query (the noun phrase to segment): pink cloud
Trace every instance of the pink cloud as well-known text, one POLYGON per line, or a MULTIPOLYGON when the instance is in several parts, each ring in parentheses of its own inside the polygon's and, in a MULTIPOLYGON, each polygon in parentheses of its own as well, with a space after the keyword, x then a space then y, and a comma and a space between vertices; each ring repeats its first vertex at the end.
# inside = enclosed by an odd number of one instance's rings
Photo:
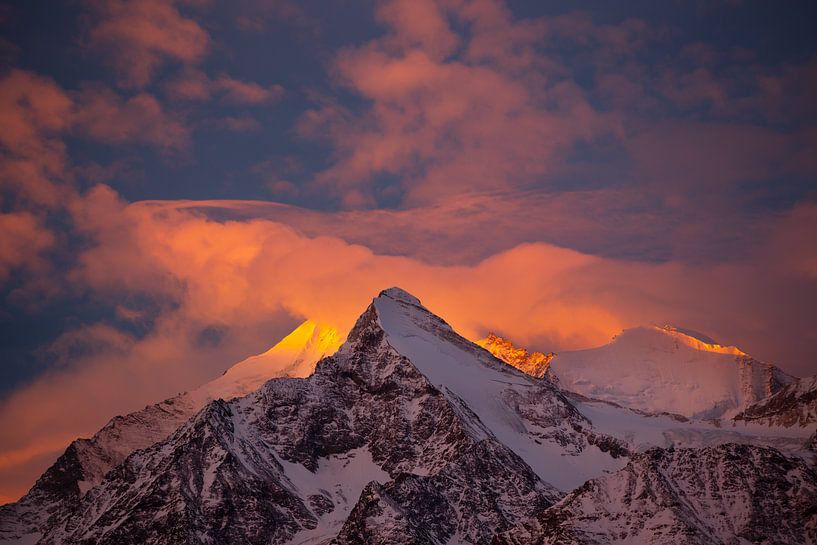
POLYGON ((216 125, 234 132, 253 132, 261 129, 261 124, 257 119, 251 116, 227 116, 216 121, 216 125))
POLYGON ((214 87, 222 93, 222 100, 232 103, 239 104, 258 104, 268 102, 279 98, 283 93, 283 88, 277 84, 270 87, 265 87, 253 82, 245 82, 222 75, 213 82, 214 87))
POLYGON ((75 125, 80 132, 94 139, 111 144, 121 144, 131 142, 149 144, 166 151, 178 151, 187 147, 190 137, 189 130, 177 116, 166 111, 155 97, 149 94, 141 93, 126 99, 109 89, 90 86, 77 94, 77 112, 75 118, 75 125))
POLYGON ((23 70, 12 70, 0 78, 0 123, 5 128, 0 135, 0 204, 4 211, 0 216, 4 236, 0 238, 0 281, 6 280, 13 270, 25 273, 8 297, 26 306, 35 306, 64 289, 64 282, 51 276, 55 274, 43 254, 58 247, 59 233, 54 231, 48 216, 69 206, 78 199, 77 180, 105 174, 106 169, 77 167, 69 161, 64 138, 69 135, 93 139, 116 145, 136 142, 154 146, 166 152, 177 152, 185 149, 190 134, 179 118, 163 110, 156 98, 143 93, 126 99, 102 86, 88 86, 81 92, 66 91, 50 79, 23 70))
POLYGON ((53 206, 60 200, 58 180, 66 174, 67 160, 60 134, 70 127, 72 116, 72 100, 53 80, 20 70, 14 70, 0 78, 0 124, 4 129, 0 133, 0 150, 3 160, 0 164, 0 183, 4 189, 10 190, 31 202, 53 206))
POLYGON ((183 15, 173 0, 148 0, 133 2, 118 0, 89 0, 88 5, 93 18, 87 33, 87 45, 104 56, 120 76, 122 84, 131 87, 144 87, 150 82, 159 67, 170 62, 186 65, 195 65, 203 59, 209 48, 209 35, 196 21, 183 15))
POLYGON ((672 197, 683 199, 677 204, 706 205, 702 200, 696 203, 686 201, 698 198, 704 190, 710 202, 741 198, 741 194, 734 192, 740 183, 797 175, 817 175, 816 163, 808 160, 805 152, 815 141, 813 131, 809 130, 782 132, 754 125, 734 123, 670 122, 642 126, 633 130, 626 141, 626 146, 642 176, 643 186, 655 185, 672 197))
POLYGON ((449 26, 447 10, 438 2, 434 0, 420 0, 409 2, 398 0, 392 0, 380 3, 376 11, 377 18, 391 27, 395 33, 385 38, 386 46, 398 50, 418 48, 436 60, 440 60, 450 55, 459 44, 460 40, 456 33, 451 30, 449 26))
POLYGON ((166 89, 171 97, 176 99, 196 101, 205 101, 216 98, 228 104, 241 105, 256 105, 272 102, 280 98, 284 93, 284 89, 279 85, 273 85, 266 87, 254 82, 238 80, 223 74, 213 80, 204 73, 197 70, 188 70, 167 84, 166 89))
POLYGON ((277 0, 273 2, 265 0, 235 0, 230 4, 233 11, 233 20, 237 28, 244 32, 262 32, 267 31, 272 23, 285 22, 294 26, 303 32, 311 35, 319 32, 315 20, 308 15, 302 4, 293 0, 277 0))
POLYGON ((174 99, 201 102, 210 100, 212 92, 212 83, 208 76, 202 71, 193 69, 188 69, 183 71, 176 77, 170 81, 165 85, 165 89, 168 95, 174 99))
POLYGON ((0 259, 0 282, 4 281, 12 271, 22 269, 26 270, 28 274, 42 274, 42 269, 51 269, 41 254, 52 247, 55 242, 55 236, 41 223, 40 219, 28 212, 12 212, 10 213, 0 213, 0 259))

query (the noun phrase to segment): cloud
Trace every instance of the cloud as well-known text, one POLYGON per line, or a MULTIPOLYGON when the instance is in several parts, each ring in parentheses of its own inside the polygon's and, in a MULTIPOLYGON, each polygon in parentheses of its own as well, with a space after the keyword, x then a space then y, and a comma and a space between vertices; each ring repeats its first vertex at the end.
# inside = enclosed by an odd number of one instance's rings
POLYGON ((10 213, 0 213, 0 231, 3 235, 0 239, 0 282, 5 281, 13 271, 24 269, 28 274, 37 275, 43 274, 45 270, 51 271, 49 265, 42 255, 47 250, 54 246, 55 236, 41 223, 40 219, 30 213, 24 212, 12 212, 10 213))
POLYGON ((271 25, 275 23, 285 22, 297 28, 301 34, 307 34, 311 38, 318 35, 317 19, 307 14, 304 4, 291 0, 277 0, 273 2, 265 0, 234 0, 230 5, 229 16, 240 31, 245 32, 261 33, 269 30, 271 25))
POLYGON ((74 120, 77 130, 84 135, 107 144, 118 145, 129 143, 138 143, 152 145, 163 151, 179 151, 187 148, 190 138, 190 131, 179 117, 165 110, 156 98, 145 92, 126 98, 105 87, 87 86, 77 96, 77 110, 74 120))
POLYGON ((171 97, 178 100, 199 101, 205 101, 215 98, 228 105, 258 105, 273 102, 279 99, 284 93, 283 87, 279 85, 263 86, 255 82, 239 80, 223 74, 214 79, 209 78, 204 72, 196 70, 187 70, 166 85, 166 90, 171 97))
POLYGON ((242 81, 222 75, 214 81, 213 86, 222 93, 222 99, 228 103, 241 104, 259 104, 271 101, 280 97, 283 93, 283 88, 277 84, 270 87, 264 87, 256 83, 242 81))
MULTIPOLYGON (((348 209, 384 206, 418 207, 477 192, 557 191, 568 186, 618 189, 623 186, 647 192, 655 199, 695 208, 713 192, 735 220, 760 201, 747 204, 746 188, 768 179, 782 179, 776 190, 769 184, 770 203, 781 193, 803 193, 803 178, 812 179, 817 171, 811 150, 815 141, 815 110, 805 99, 817 83, 814 57, 792 64, 765 66, 739 49, 716 50, 698 42, 682 43, 670 29, 631 18, 612 24, 599 23, 585 12, 518 21, 501 1, 393 1, 377 3, 376 17, 385 32, 364 44, 339 50, 332 65, 335 86, 364 100, 356 105, 319 95, 315 107, 303 114, 296 130, 303 137, 325 141, 333 152, 333 164, 316 175, 300 194, 327 198, 348 209), (656 50, 664 51, 674 62, 657 62, 653 57, 656 50)), ((706 226, 718 219, 717 207, 711 206, 706 226)))
POLYGON ((67 208, 80 197, 78 187, 84 181, 121 169, 116 166, 76 165, 69 158, 66 143, 67 138, 97 141, 116 146, 136 143, 152 146, 168 154, 186 150, 190 132, 179 117, 164 110, 154 97, 144 92, 127 98, 101 85, 86 85, 79 91, 65 90, 51 79, 23 70, 13 69, 0 78, 0 123, 5 128, 0 135, 0 222, 3 235, 0 239, 0 284, 5 290, 4 300, 22 303, 26 307, 37 306, 66 288, 63 277, 54 277, 53 258, 70 259, 66 246, 73 235, 67 208))
MULTIPOLYGON (((470 338, 495 330, 533 348, 556 351, 600 344, 624 326, 668 322, 706 332, 799 374, 814 372, 813 308, 817 307, 817 258, 813 244, 817 207, 802 200, 797 180, 812 180, 817 170, 813 105, 814 61, 763 68, 692 43, 670 62, 648 60, 666 30, 635 20, 603 25, 584 13, 527 20, 516 20, 502 1, 396 0, 376 3, 375 17, 383 31, 370 41, 335 51, 330 62, 334 96, 311 91, 315 106, 300 116, 297 134, 329 143, 331 164, 301 186, 309 161, 267 160, 252 168, 259 181, 280 197, 329 199, 343 211, 306 210, 277 203, 209 201, 127 203, 105 185, 80 194, 76 177, 102 179, 116 168, 71 165, 64 139, 87 139, 116 146, 148 145, 168 154, 188 150, 198 101, 236 109, 271 104, 284 89, 210 70, 204 61, 213 44, 204 26, 189 16, 208 2, 98 0, 90 3, 86 44, 113 66, 125 93, 96 82, 72 91, 33 73, 13 69, 0 79, 2 208, 0 254, 0 278, 49 276, 45 254, 62 246, 48 214, 70 218, 70 236, 84 241, 67 273, 51 278, 112 313, 108 319, 67 330, 50 347, 56 365, 0 405, 0 481, 15 484, 0 494, 14 495, 37 474, 67 439, 94 431, 112 414, 129 411, 210 379, 232 362, 267 347, 305 316, 346 329, 378 290, 395 284, 408 288, 470 338), (161 103, 153 93, 153 83, 171 99, 189 103, 161 103), (758 206, 782 196, 787 203, 758 206), (385 202, 398 208, 370 209, 385 202)), ((271 17, 305 18, 293 3, 248 3, 228 20, 250 30, 266 29, 271 17)), ((257 129, 256 119, 231 111, 206 123, 237 131, 257 129)))
POLYGON ((46 206, 55 206, 60 200, 60 190, 55 180, 64 176, 67 168, 67 158, 64 144, 60 137, 61 133, 70 127, 73 106, 70 98, 53 80, 20 70, 13 70, 0 79, 0 124, 5 128, 0 133, 0 151, 2 158, 0 165, 0 186, 4 191, 19 195, 22 200, 46 206))
POLYGON ((386 35, 360 47, 343 50, 336 58, 334 67, 338 83, 363 97, 372 106, 357 112, 330 101, 304 115, 299 126, 300 135, 327 139, 335 149, 336 162, 316 178, 321 191, 331 190, 348 207, 371 206, 381 197, 406 194, 403 203, 426 203, 463 192, 546 186, 548 179, 558 171, 578 141, 590 141, 618 132, 617 117, 593 109, 584 90, 567 78, 548 78, 549 59, 537 51, 537 27, 512 21, 508 12, 495 3, 421 2, 389 2, 378 11, 379 18, 389 26, 386 35), (451 30, 451 19, 470 25, 470 37, 460 37, 451 30), (377 184, 384 175, 398 178, 384 189, 377 184), (491 46, 509 39, 509 44, 497 49, 491 46))
MULTIPOLYGON (((541 242, 515 244, 477 260, 434 264, 415 257, 387 255, 369 248, 343 239, 350 233, 333 233, 329 221, 320 233, 306 235, 270 215, 265 219, 236 220, 205 213, 199 203, 150 202, 127 204, 106 186, 97 186, 71 208, 78 229, 93 241, 81 254, 69 280, 94 300, 114 306, 128 302, 117 319, 144 324, 146 333, 136 336, 118 322, 90 324, 65 333, 51 348, 63 364, 8 397, 0 406, 0 421, 17 425, 0 427, 0 454, 9 457, 8 472, 53 447, 46 439, 91 433, 113 414, 129 411, 210 379, 232 362, 264 349, 306 316, 347 329, 379 289, 397 284, 413 292, 466 336, 477 338, 491 329, 535 348, 558 351, 601 344, 622 328, 645 323, 672 323, 700 330, 798 373, 814 372, 813 362, 804 358, 817 348, 817 341, 807 319, 817 301, 816 257, 809 236, 817 224, 817 207, 804 205, 775 221, 749 258, 720 264, 644 263, 595 256, 541 242)), ((394 229, 389 215, 354 211, 373 231, 394 229)), ((458 246, 457 240, 433 240, 440 253, 458 246)))
POLYGON ((160 67, 168 63, 195 65, 202 61, 209 49, 210 41, 208 33, 194 20, 182 14, 177 4, 184 3, 171 0, 149 0, 134 2, 119 0, 89 0, 87 4, 91 17, 91 23, 86 35, 87 45, 106 59, 118 74, 122 85, 139 88, 149 84, 160 67))

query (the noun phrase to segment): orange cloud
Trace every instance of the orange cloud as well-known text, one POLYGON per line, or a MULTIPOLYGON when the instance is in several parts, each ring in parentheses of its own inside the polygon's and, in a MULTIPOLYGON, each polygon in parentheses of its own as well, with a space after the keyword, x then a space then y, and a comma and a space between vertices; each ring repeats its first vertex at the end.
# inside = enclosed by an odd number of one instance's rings
POLYGON ((66 91, 50 79, 22 70, 13 70, 0 77, 0 124, 5 128, 0 134, 0 272, 0 282, 5 282, 15 270, 23 273, 7 296, 27 306, 37 306, 45 299, 58 293, 66 287, 62 277, 53 278, 54 271, 45 254, 59 252, 67 237, 54 230, 54 226, 65 219, 65 209, 79 199, 78 180, 84 181, 106 169, 73 165, 69 159, 64 139, 69 135, 113 144, 138 143, 154 146, 164 152, 185 151, 189 140, 189 131, 178 117, 164 110, 154 97, 143 92, 127 99, 104 87, 88 85, 80 91, 66 91))

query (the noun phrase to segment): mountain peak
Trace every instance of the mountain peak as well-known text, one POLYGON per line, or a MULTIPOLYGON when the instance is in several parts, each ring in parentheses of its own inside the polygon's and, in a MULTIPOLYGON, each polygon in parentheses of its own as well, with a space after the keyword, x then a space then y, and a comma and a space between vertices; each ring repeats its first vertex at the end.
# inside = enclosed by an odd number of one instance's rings
POLYGON ((419 299, 401 288, 397 287, 392 287, 387 289, 382 290, 379 295, 378 298, 384 297, 417 306, 422 307, 422 305, 419 299))
POLYGON ((671 412, 691 418, 725 418, 733 416, 751 404, 775 392, 793 379, 774 366, 755 360, 734 346, 720 345, 707 336, 670 326, 645 326, 626 329, 614 337, 610 343, 596 348, 559 353, 550 365, 549 372, 554 374, 562 387, 586 396, 613 402, 627 407, 649 412, 671 412))
POLYGON ((274 346, 265 352, 248 358, 232 366, 220 377, 198 388, 191 394, 204 400, 237 397, 254 391, 271 378, 284 376, 293 377, 305 377, 311 374, 317 361, 334 353, 342 343, 344 337, 333 327, 307 320, 274 346))

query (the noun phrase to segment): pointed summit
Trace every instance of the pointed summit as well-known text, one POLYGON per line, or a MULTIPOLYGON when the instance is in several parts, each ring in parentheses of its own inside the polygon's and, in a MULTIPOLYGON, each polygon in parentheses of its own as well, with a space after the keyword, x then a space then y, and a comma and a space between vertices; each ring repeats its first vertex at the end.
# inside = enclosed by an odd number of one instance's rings
POLYGON ((419 299, 401 288, 397 287, 393 287, 381 291, 377 298, 384 297, 421 307, 423 307, 419 299))
POLYGON ((597 450, 587 448, 587 440, 581 431, 590 425, 551 383, 523 373, 457 333, 448 323, 421 304, 418 298, 397 287, 379 293, 358 320, 336 359, 344 366, 344 371, 361 375, 372 388, 381 388, 393 373, 420 374, 456 407, 463 407, 462 417, 475 437, 492 437, 513 449, 545 481, 565 490, 584 482, 593 471, 589 467, 617 468, 620 463, 604 455, 599 460, 597 450), (568 448, 572 455, 559 458, 557 463, 547 455, 555 452, 561 453, 568 448), (388 365, 377 366, 371 362, 390 361, 388 365), (540 435, 538 430, 549 430, 540 435))
MULTIPOLYGON (((763 529, 758 538, 779 542, 776 521, 790 519, 799 507, 788 491, 813 476, 791 475, 794 461, 780 455, 764 456, 759 447, 698 456, 695 451, 652 449, 642 456, 636 453, 657 445, 700 446, 741 438, 739 428, 724 430, 712 423, 681 422, 666 416, 647 416, 608 403, 575 396, 568 397, 553 383, 520 372, 466 339, 407 292, 394 287, 374 298, 339 351, 322 358, 313 373, 305 358, 318 358, 337 343, 337 336, 307 322, 267 353, 241 362, 202 392, 211 394, 263 378, 280 356, 296 357, 291 367, 307 378, 273 378, 247 396, 212 400, 193 416, 187 416, 203 398, 186 394, 114 421, 91 440, 78 440, 21 503, 0 507, 0 543, 94 543, 98 545, 138 545, 168 541, 258 545, 301 543, 455 543, 485 545, 507 530, 514 543, 529 542, 540 522, 562 521, 580 531, 591 516, 616 526, 612 539, 643 527, 645 506, 664 538, 668 514, 678 513, 680 536, 690 535, 685 524, 706 510, 715 516, 699 529, 705 538, 717 528, 733 528, 734 520, 723 516, 731 503, 742 507, 770 497, 770 518, 754 517, 747 527, 763 529), (550 510, 563 493, 596 478, 576 490, 557 519, 550 510), (752 475, 751 467, 760 467, 763 484, 731 479, 736 473, 752 475), (647 483, 647 492, 625 493, 634 483, 647 483), (695 507, 697 498, 714 501, 710 510, 695 507), (684 508, 691 501, 694 514, 684 508)), ((743 434, 743 441, 788 445, 800 453, 811 428, 764 436, 756 427, 743 434)), ((786 526, 792 542, 804 542, 796 525, 786 526)), ((733 355, 701 352, 722 358, 733 355)))

